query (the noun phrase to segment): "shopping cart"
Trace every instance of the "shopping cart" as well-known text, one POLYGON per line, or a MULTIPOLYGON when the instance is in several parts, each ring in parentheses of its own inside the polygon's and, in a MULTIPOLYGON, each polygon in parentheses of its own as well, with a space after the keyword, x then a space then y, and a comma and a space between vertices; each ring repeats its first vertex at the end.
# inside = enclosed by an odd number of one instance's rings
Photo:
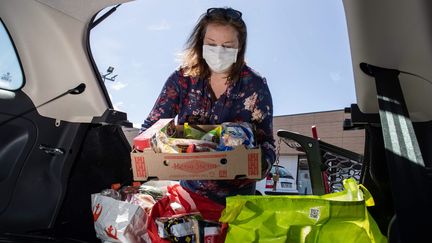
POLYGON ((359 182, 361 177, 363 166, 363 156, 359 154, 322 141, 321 140, 285 130, 278 130, 277 136, 290 147, 297 150, 305 153, 307 158, 312 188, 312 194, 317 195, 341 191, 344 189, 343 184, 343 180, 352 177, 359 182))

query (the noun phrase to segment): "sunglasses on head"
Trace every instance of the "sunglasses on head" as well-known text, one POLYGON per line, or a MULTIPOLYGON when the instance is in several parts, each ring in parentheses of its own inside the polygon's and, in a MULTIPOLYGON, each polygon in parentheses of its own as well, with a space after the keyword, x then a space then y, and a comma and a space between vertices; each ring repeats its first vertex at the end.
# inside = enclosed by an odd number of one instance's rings
POLYGON ((206 15, 207 17, 211 17, 217 15, 222 15, 233 20, 240 20, 242 16, 242 14, 240 11, 232 9, 233 8, 209 8, 207 11, 206 15))

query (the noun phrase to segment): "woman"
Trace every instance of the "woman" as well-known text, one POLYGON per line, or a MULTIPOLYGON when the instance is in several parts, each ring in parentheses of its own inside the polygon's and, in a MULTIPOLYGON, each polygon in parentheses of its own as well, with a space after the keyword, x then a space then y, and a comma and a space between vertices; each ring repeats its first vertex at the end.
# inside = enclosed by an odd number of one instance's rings
MULTIPOLYGON (((178 124, 186 122, 197 124, 220 124, 224 122, 247 122, 255 124, 257 145, 261 145, 263 153, 263 177, 267 173, 275 159, 272 123, 272 98, 265 79, 260 76, 245 64, 246 39, 247 35, 246 26, 242 18, 242 13, 231 8, 211 8, 201 16, 188 41, 182 66, 171 75, 166 82, 150 114, 142 126, 142 130, 147 129, 160 118, 172 118, 178 115, 178 124)), ((225 197, 240 194, 255 194, 255 180, 245 179, 238 180, 192 181, 180 181, 182 187, 205 196, 221 204, 225 204, 225 197)))

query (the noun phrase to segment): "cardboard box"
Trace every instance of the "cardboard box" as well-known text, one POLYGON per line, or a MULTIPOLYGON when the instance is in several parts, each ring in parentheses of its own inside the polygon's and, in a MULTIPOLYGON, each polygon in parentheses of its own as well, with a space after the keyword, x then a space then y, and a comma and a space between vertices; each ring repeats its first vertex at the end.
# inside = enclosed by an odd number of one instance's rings
POLYGON ((152 179, 167 180, 189 179, 193 180, 212 179, 210 180, 244 178, 257 179, 261 178, 261 148, 251 149, 247 149, 242 146, 240 146, 231 151, 211 152, 187 153, 180 153, 176 154, 170 153, 156 153, 150 149, 140 152, 132 152, 131 157, 134 180, 139 181, 144 181, 152 179))
POLYGON ((160 119, 152 126, 134 138, 133 139, 133 147, 136 149, 141 151, 148 148, 151 148, 151 141, 152 137, 164 127, 170 123, 174 123, 173 119, 160 119))
MULTIPOLYGON (((261 148, 246 149, 244 146, 239 146, 230 151, 205 152, 183 153, 158 153, 149 148, 142 151, 134 150, 131 154, 131 158, 134 180, 139 181, 144 181, 153 179, 166 180, 177 180, 181 179, 202 180, 208 179, 215 180, 221 180, 241 178, 261 179, 261 148)), ((215 125, 199 125, 200 128, 205 131, 209 131, 216 127, 215 125)), ((183 130, 183 126, 176 126, 176 134, 182 134, 183 130)))

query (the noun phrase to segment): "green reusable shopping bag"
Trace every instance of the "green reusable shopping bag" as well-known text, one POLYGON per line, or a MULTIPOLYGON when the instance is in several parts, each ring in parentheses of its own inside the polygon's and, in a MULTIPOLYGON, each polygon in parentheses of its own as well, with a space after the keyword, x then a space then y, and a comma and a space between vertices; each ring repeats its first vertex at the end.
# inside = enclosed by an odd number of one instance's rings
POLYGON ((226 208, 223 212, 220 221, 229 224, 225 242, 286 242, 312 243, 320 242, 339 243, 387 242, 386 237, 382 235, 376 223, 367 211, 366 206, 373 206, 374 202, 369 192, 362 185, 358 185, 354 178, 343 180, 345 191, 318 196, 313 195, 297 196, 240 196, 228 197, 226 208))

